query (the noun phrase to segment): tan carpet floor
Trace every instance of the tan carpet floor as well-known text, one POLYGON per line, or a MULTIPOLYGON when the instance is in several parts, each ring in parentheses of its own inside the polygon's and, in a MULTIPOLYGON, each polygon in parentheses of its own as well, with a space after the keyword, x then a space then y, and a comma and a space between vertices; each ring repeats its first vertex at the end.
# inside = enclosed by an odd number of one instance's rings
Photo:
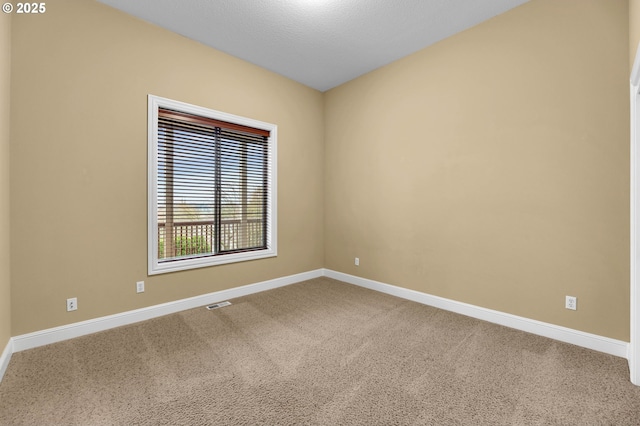
POLYGON ((597 425, 640 425, 640 388, 631 385, 626 360, 477 320, 325 278, 320 278, 233 300, 233 305, 211 311, 200 308, 14 354, 0 387, 0 424, 5 425, 362 425, 538 425, 546 424, 597 425))

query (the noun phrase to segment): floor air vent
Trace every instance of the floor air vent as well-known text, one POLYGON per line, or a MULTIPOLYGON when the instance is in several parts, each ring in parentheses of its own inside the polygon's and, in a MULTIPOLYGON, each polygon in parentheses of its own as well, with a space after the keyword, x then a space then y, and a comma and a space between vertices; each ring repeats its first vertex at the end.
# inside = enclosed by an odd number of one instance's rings
POLYGON ((209 310, 211 310, 227 306, 231 305, 231 302, 227 301, 223 301, 225 302, 221 302, 210 305, 206 307, 209 310))

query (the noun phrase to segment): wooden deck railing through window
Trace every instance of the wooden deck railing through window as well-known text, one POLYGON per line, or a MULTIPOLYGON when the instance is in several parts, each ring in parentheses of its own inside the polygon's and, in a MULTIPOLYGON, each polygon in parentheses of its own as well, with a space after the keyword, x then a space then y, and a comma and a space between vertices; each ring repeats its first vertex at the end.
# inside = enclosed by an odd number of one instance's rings
MULTIPOLYGON (((158 259, 212 253, 215 243, 215 229, 213 221, 192 221, 190 222, 174 222, 172 228, 173 240, 175 247, 175 253, 171 253, 170 247, 166 247, 165 243, 167 239, 165 223, 158 223, 158 235, 159 239, 158 250, 158 259)), ((261 247, 263 243, 263 223, 261 219, 247 219, 244 224, 241 219, 221 221, 220 238, 221 251, 229 251, 261 247)))

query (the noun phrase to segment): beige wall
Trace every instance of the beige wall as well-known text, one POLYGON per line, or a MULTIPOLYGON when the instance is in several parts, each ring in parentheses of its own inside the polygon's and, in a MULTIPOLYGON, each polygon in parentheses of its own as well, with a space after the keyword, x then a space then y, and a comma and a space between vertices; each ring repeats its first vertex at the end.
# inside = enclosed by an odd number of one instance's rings
POLYGON ((10 225, 9 218, 10 210, 9 206, 10 202, 10 177, 9 173, 10 157, 9 139, 10 135, 10 80, 11 58, 11 15, 2 13, 0 17, 0 355, 4 349, 11 335, 10 262, 10 225))
MULTIPOLYGON (((12 336, 305 271, 325 267, 445 297, 622 340, 629 340, 628 227, 628 65, 633 37, 633 0, 534 0, 503 15, 322 95, 284 78, 94 2, 64 0, 37 17, 14 15, 12 24, 11 171, 12 256, 11 260, 12 336), (149 93, 279 124, 279 257, 151 277, 146 277, 146 97, 149 93), (563 308, 565 294, 578 296, 579 311, 571 312, 563 308), (64 299, 77 296, 80 310, 67 314, 64 299), (135 280, 146 280, 146 293, 135 294, 135 280), (352 266, 355 255, 361 258, 361 267, 352 266)), ((0 346, 8 329, 10 321, 0 316, 0 346)), ((7 44, 0 34, 0 55, 8 54, 7 44)), ((0 212, 0 229, 5 233, 8 221, 0 212)), ((7 163, 6 149, 0 151, 0 162, 7 163)), ((9 116, 0 104, 0 121, 9 116)))
POLYGON ((628 1, 578 0, 534 0, 500 16, 328 92, 325 98, 325 264, 328 268, 480 306, 627 341, 629 337, 629 200, 628 1), (564 309, 564 295, 578 296, 578 311, 564 309), (360 267, 353 266, 355 257, 360 257, 360 267))
POLYGON ((638 46, 640 43, 640 0, 629 0, 629 48, 630 68, 632 67, 634 62, 638 46))
POLYGON ((13 43, 11 144, 12 280, 12 331, 15 335, 316 269, 323 267, 323 99, 321 93, 95 2, 78 0, 53 2, 42 16, 13 16, 13 43), (278 124, 278 258, 147 277, 147 97, 148 93, 273 123, 278 124), (78 297, 78 312, 66 313, 65 298, 78 297), (146 293, 135 294, 135 281, 146 280, 146 293))

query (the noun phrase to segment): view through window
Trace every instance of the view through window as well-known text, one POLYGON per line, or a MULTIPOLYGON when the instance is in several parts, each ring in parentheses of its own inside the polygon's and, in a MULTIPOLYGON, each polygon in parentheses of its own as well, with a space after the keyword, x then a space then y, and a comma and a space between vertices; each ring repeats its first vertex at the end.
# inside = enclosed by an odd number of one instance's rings
POLYGON ((153 189, 154 195, 153 240, 150 246, 155 252, 149 268, 155 272, 205 266, 274 255, 273 232, 273 171, 272 158, 275 128, 247 119, 228 121, 230 117, 226 114, 194 107, 200 114, 187 111, 178 104, 159 101, 151 112, 153 116, 153 189), (260 125, 255 127, 246 124, 260 125))

